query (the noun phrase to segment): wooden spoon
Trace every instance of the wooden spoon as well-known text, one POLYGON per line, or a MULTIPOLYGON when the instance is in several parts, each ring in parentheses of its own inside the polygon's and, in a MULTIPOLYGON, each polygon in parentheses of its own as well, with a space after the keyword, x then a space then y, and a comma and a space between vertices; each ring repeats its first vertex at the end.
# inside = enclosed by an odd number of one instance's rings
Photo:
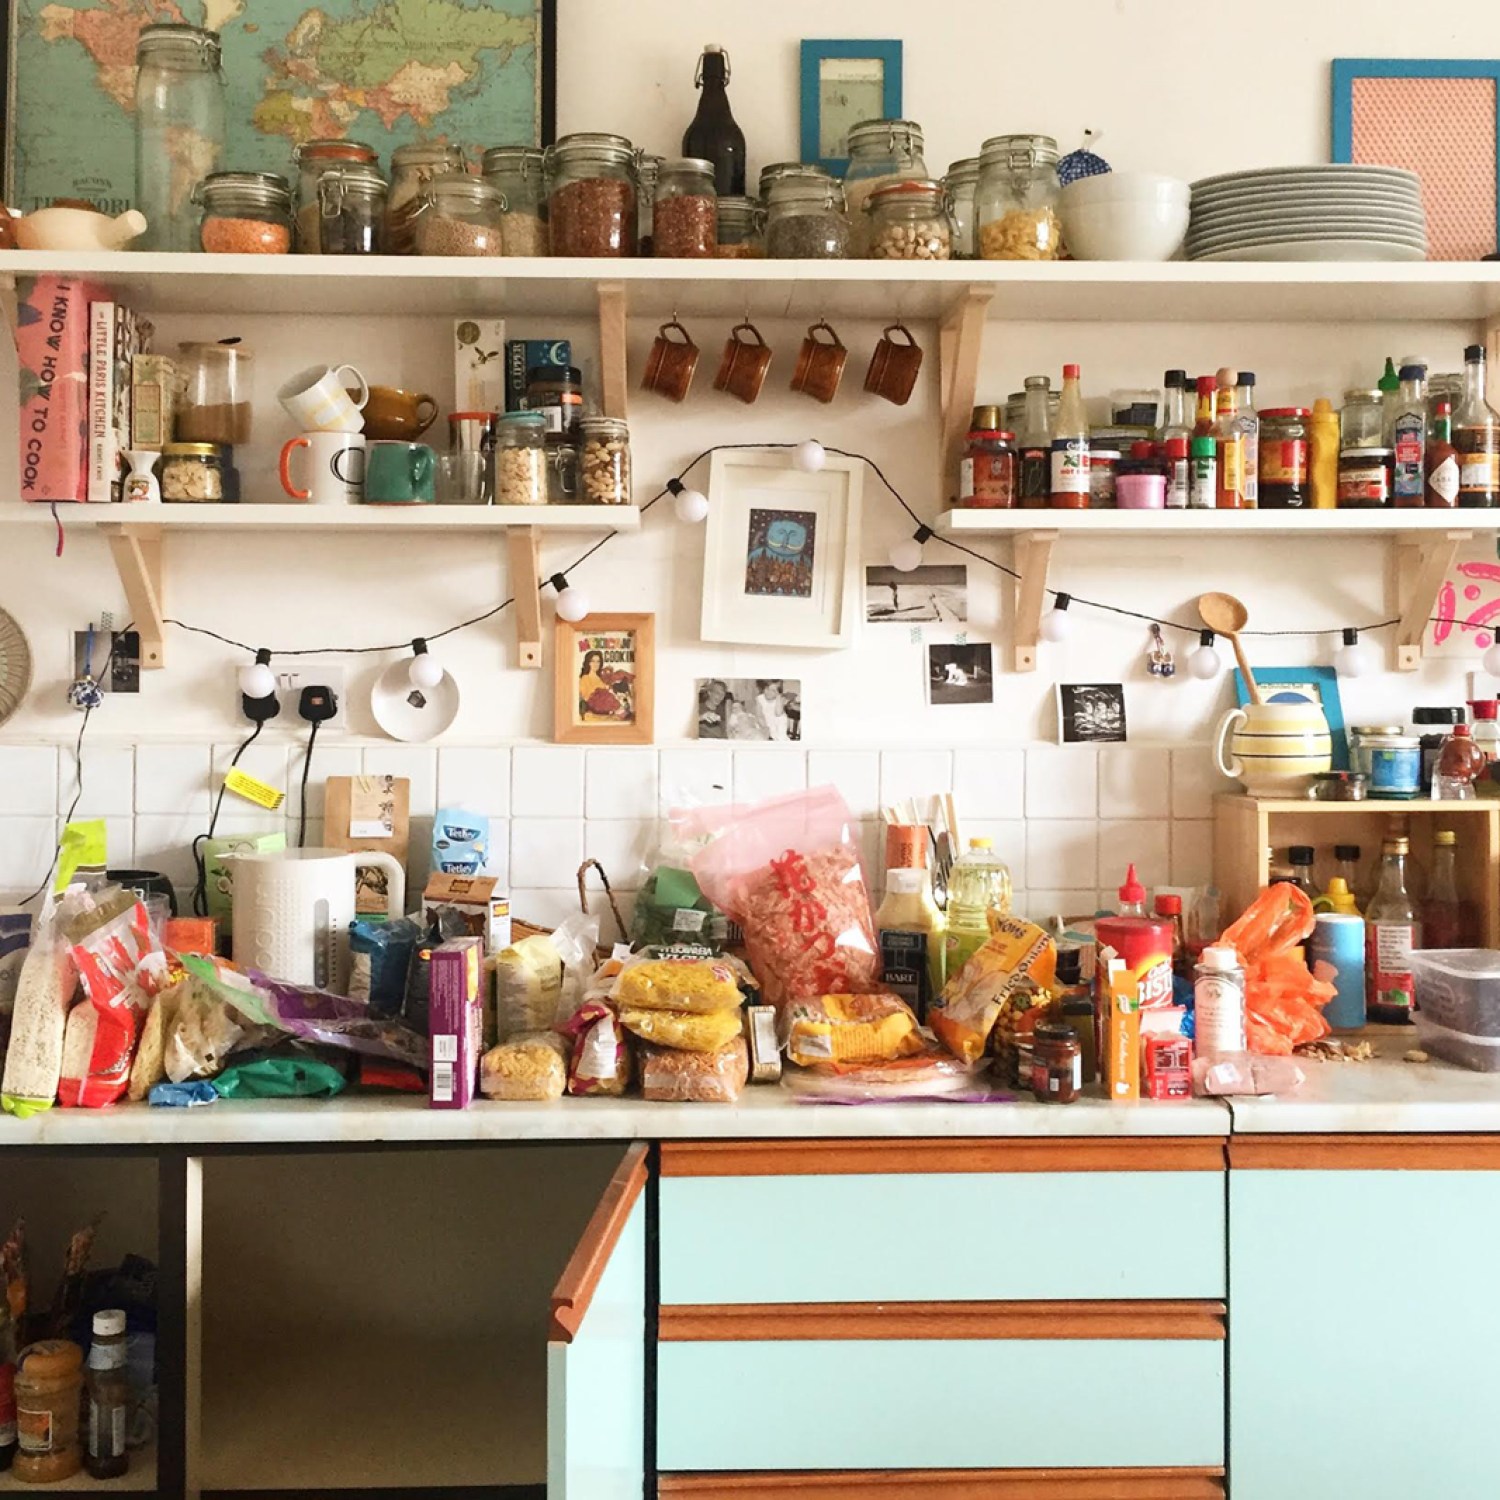
POLYGON ((1206 627, 1230 641, 1251 703, 1259 705, 1265 702, 1261 690, 1253 675, 1239 638, 1239 633, 1248 622, 1248 611, 1241 601, 1227 593, 1211 592, 1199 597, 1198 606, 1201 620, 1206 627))

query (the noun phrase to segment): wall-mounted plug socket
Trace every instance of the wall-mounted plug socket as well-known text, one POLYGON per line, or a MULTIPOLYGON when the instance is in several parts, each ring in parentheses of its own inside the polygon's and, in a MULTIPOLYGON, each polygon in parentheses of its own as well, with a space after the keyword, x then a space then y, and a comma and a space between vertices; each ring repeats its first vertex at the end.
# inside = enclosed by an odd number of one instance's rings
MULTIPOLYGON (((345 703, 345 692, 348 670, 344 664, 309 661, 299 661, 293 666, 286 666, 273 660, 272 667, 276 681, 275 692, 281 704, 281 713, 275 721, 277 727, 300 733, 305 727, 297 711, 302 692, 306 687, 320 686, 330 688, 335 695, 337 710, 334 717, 320 726, 320 733, 335 733, 345 731, 348 725, 345 703)), ((239 701, 237 695, 234 701, 234 713, 239 716, 239 701)))

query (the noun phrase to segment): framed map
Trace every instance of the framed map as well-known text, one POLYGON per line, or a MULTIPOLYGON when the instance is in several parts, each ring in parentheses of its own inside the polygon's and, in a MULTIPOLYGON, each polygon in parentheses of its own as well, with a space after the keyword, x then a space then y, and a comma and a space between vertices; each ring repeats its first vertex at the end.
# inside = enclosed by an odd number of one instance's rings
POLYGON ((6 204, 25 211, 61 197, 85 198, 113 214, 131 206, 134 198, 134 90, 136 38, 152 22, 186 22, 220 32, 227 93, 225 167, 292 174, 292 150, 303 140, 345 136, 374 146, 385 167, 395 147, 422 139, 461 143, 474 158, 488 145, 551 142, 555 115, 556 0, 11 0, 5 61, 6 204))

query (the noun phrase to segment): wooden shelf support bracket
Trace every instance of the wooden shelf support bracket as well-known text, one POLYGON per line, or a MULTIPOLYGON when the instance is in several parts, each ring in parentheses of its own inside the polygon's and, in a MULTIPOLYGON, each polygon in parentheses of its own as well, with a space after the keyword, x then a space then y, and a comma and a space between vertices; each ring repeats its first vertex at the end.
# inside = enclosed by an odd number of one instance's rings
POLYGON ((1015 626, 1013 667, 1016 672, 1031 672, 1037 669, 1041 617, 1047 602, 1048 578, 1052 553, 1059 534, 1057 530, 1017 533, 1014 544, 1015 570, 1021 575, 1015 584, 1015 626))
POLYGON ((1424 639, 1430 619, 1435 613, 1439 592, 1461 546, 1473 538, 1474 532, 1454 530, 1405 541, 1399 549, 1401 555, 1397 570, 1400 618, 1396 639, 1396 667, 1403 671, 1417 670, 1422 660, 1424 639))
POLYGON ((133 629, 139 633, 142 669, 161 669, 165 665, 164 648, 163 538, 160 526, 120 525, 105 527, 113 560, 126 597, 133 629))
POLYGON ((514 527, 507 533, 510 590, 515 602, 517 638, 517 666, 528 669, 540 669, 542 661, 540 534, 535 527, 514 527))
POLYGON ((939 331, 939 366, 942 433, 938 495, 943 506, 951 503, 963 439, 967 431, 977 390, 985 317, 995 289, 971 284, 961 291, 942 318, 939 331))
POLYGON ((601 281, 597 286, 603 415, 625 420, 628 416, 627 323, 626 287, 622 281, 601 281))

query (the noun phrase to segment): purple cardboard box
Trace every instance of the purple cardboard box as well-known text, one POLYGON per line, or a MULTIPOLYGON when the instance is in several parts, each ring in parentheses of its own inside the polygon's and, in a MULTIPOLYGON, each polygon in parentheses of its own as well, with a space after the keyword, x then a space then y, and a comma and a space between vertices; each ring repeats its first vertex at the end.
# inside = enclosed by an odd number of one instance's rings
POLYGON ((432 1053, 429 1102, 433 1108, 460 1109, 468 1107, 474 1096, 482 1043, 483 1011, 481 993, 483 942, 477 936, 447 940, 431 952, 429 1026, 432 1053))

